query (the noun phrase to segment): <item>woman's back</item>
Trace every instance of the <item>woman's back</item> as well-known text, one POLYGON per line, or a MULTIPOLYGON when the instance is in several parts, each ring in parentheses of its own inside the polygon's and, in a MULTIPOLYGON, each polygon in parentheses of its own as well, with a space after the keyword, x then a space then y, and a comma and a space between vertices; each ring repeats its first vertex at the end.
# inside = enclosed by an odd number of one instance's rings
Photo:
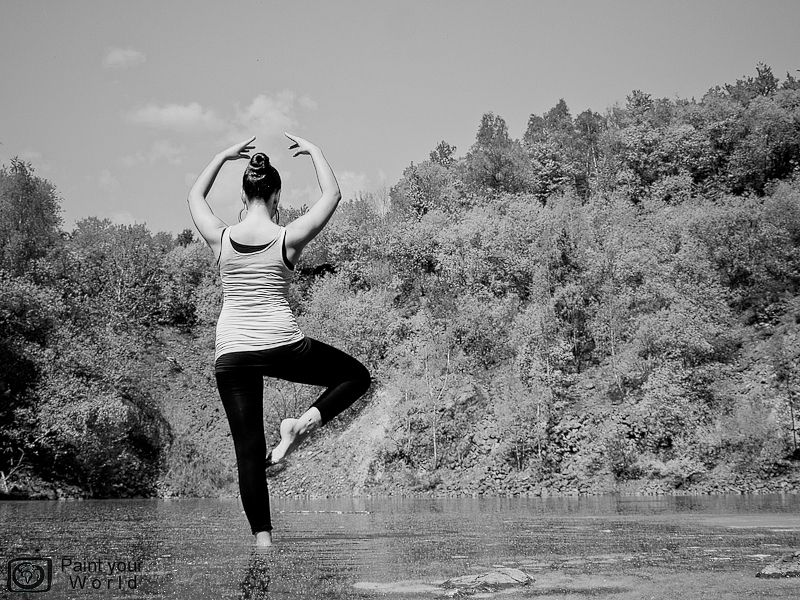
POLYGON ((223 288, 223 305, 217 325, 215 358, 228 352, 262 350, 296 342, 303 338, 288 302, 288 287, 293 271, 285 256, 285 228, 277 227, 273 238, 264 244, 245 244, 233 238, 241 232, 230 226, 222 232, 219 265, 223 288))

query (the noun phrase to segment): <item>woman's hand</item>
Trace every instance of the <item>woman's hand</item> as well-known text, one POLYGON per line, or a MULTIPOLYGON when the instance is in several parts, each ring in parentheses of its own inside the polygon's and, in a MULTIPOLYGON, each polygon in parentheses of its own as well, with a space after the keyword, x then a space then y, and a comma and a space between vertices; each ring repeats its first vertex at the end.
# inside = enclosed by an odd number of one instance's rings
POLYGON ((226 160, 249 159, 250 157, 248 153, 249 151, 254 149, 256 147, 251 143, 257 138, 254 136, 247 140, 236 144, 220 153, 220 156, 226 160))
POLYGON ((289 148, 291 150, 296 150, 293 156, 296 157, 302 154, 310 155, 313 150, 318 150, 318 147, 303 138, 285 133, 285 136, 290 139, 293 143, 289 148))

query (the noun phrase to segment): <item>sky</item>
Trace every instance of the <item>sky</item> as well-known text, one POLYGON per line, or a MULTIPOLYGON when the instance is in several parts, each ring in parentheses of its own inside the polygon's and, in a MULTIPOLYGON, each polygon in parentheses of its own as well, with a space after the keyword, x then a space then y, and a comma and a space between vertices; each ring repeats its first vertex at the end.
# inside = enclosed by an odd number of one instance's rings
MULTIPOLYGON (((14 156, 31 163, 37 175, 52 181, 61 197, 63 228, 71 231, 76 221, 93 216, 124 224, 144 223, 153 231, 179 232, 192 226, 185 199, 192 182, 216 153, 255 134, 257 150, 266 152, 283 177, 282 204, 313 204, 320 195, 310 158, 293 158, 282 132, 297 134, 320 146, 336 173, 346 201, 358 193, 391 188, 411 162, 422 162, 442 139, 455 147, 462 157, 473 143, 482 114, 491 112, 506 119, 511 137, 522 138, 530 114, 541 115, 563 98, 574 116, 587 109, 603 113, 638 88, 656 98, 700 98, 710 88, 756 73, 756 64, 766 63, 780 79, 800 69, 800 3, 796 0, 664 0, 456 1, 447 0, 159 1, 3 0, 0 9, 0 164, 8 166, 14 156)), ((224 222, 234 222, 241 206, 240 189, 245 160, 225 164, 208 199, 213 210, 224 222)))

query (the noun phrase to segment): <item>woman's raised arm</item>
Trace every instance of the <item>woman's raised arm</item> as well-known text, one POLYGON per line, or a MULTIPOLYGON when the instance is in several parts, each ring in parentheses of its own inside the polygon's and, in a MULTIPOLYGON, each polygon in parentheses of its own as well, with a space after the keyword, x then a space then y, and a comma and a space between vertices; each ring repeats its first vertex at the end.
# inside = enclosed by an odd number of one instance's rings
POLYGON ((288 261, 295 264, 305 246, 319 234, 331 217, 336 209, 341 198, 341 194, 337 180, 328 162, 319 148, 305 139, 286 133, 286 137, 294 143, 289 148, 295 150, 294 156, 309 155, 312 159, 322 194, 319 200, 303 215, 287 225, 285 242, 288 261))
POLYGON ((188 196, 188 202, 191 215, 197 229, 212 249, 216 250, 219 243, 219 231, 227 225, 223 221, 216 217, 207 202, 206 198, 222 166, 226 161, 245 158, 249 159, 248 152, 255 148, 251 143, 255 140, 254 136, 246 141, 235 144, 224 151, 216 155, 199 176, 190 190, 188 196))

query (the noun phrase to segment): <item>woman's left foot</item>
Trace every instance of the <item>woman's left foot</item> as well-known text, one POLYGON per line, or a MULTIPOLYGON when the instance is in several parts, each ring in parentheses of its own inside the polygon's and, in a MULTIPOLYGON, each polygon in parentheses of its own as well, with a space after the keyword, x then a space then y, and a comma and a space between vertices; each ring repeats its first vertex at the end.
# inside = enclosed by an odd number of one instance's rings
POLYGON ((321 417, 317 408, 312 408, 298 419, 290 418, 285 419, 281 422, 280 429, 281 439, 279 443, 271 452, 267 457, 267 462, 268 466, 280 463, 300 445, 304 439, 320 425, 321 417))
POLYGON ((271 452, 267 458, 268 465, 278 464, 296 448, 302 440, 298 430, 300 422, 299 419, 289 418, 282 421, 280 427, 280 431, 281 439, 279 443, 271 452))
POLYGON ((261 531, 255 534, 256 540, 256 547, 269 547, 273 545, 272 540, 271 532, 267 531, 261 531))

